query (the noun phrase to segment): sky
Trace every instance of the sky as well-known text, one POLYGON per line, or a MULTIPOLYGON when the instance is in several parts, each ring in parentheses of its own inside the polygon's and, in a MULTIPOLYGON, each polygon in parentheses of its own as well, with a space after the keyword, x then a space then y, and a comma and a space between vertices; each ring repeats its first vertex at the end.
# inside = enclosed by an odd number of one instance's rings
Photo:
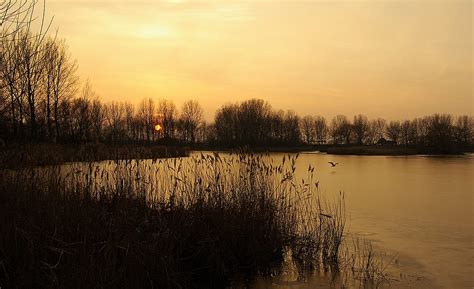
POLYGON ((48 17, 54 16, 52 32, 57 28, 59 37, 66 39, 73 57, 78 61, 80 79, 88 79, 98 94, 106 101, 128 101, 135 103, 146 97, 171 99, 178 107, 187 99, 197 99, 203 107, 206 119, 212 120, 215 110, 224 104, 255 98, 267 100, 276 109, 292 109, 301 115, 311 114, 332 117, 338 114, 353 115, 361 113, 371 117, 383 117, 387 119, 406 119, 438 112, 473 115, 473 2, 452 0, 436 1, 425 0, 307 1, 197 1, 175 0, 171 1, 125 0, 47 0, 46 9, 48 17))

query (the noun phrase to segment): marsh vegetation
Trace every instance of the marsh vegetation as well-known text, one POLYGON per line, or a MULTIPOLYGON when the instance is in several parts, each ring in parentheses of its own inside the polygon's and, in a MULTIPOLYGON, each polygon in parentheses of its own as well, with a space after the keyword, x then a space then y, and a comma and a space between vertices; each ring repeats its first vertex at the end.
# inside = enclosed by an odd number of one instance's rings
POLYGON ((285 156, 280 163, 264 155, 241 154, 224 157, 214 154, 200 154, 189 158, 141 161, 123 160, 98 163, 79 163, 62 166, 1 171, 0 176, 0 231, 0 284, 8 288, 223 288, 232 284, 245 284, 257 277, 269 278, 276 275, 289 259, 303 276, 307 271, 322 270, 334 277, 376 287, 385 279, 383 270, 378 270, 371 246, 356 247, 345 241, 347 236, 344 193, 332 198, 325 197, 319 190, 313 167, 309 166, 307 178, 297 180, 295 176, 295 163, 297 156, 285 156))

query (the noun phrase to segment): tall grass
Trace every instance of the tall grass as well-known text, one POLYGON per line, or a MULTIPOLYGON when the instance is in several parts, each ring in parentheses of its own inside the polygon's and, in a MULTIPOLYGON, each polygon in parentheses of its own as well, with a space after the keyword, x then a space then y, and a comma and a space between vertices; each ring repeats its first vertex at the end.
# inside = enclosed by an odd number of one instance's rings
POLYGON ((345 201, 342 193, 334 201, 322 197, 314 176, 314 168, 309 167, 307 179, 297 180, 295 175, 297 156, 285 156, 280 163, 265 155, 240 154, 223 157, 217 154, 200 154, 184 159, 144 160, 122 160, 94 163, 0 171, 0 287, 5 288, 223 288, 234 280, 251 280, 257 276, 270 276, 278 273, 290 254, 300 271, 318 268, 329 268, 336 273, 340 266, 341 247, 345 234, 345 201))

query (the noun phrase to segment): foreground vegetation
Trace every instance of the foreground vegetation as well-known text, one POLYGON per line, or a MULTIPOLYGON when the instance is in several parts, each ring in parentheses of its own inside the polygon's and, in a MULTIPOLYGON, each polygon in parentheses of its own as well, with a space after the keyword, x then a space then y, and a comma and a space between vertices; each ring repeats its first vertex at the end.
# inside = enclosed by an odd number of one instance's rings
POLYGON ((308 167, 308 177, 300 182, 295 179, 295 158, 285 157, 282 163, 274 164, 270 157, 245 155, 222 158, 216 154, 182 159, 139 161, 128 160, 27 169, 0 171, 0 286, 7 288, 223 288, 231 283, 248 281, 257 276, 270 276, 277 273, 290 254, 292 262, 302 271, 321 268, 337 274, 343 268, 350 268, 352 278, 362 283, 376 285, 383 279, 383 271, 378 272, 370 255, 347 251, 344 246, 345 230, 345 208, 343 194, 332 200, 321 196, 313 175, 314 168, 308 167))

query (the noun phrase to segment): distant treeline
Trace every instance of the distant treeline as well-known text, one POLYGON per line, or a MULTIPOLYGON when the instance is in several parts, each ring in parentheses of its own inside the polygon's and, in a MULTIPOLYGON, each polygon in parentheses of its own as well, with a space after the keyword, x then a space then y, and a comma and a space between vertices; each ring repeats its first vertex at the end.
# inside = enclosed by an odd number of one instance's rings
MULTIPOLYGON (((102 103, 87 84, 84 89, 75 97, 63 98, 58 106, 57 118, 51 114, 48 118, 47 99, 44 95, 39 94, 40 109, 36 112, 36 122, 34 130, 30 114, 26 113, 22 115, 21 122, 8 112, 1 115, 2 139, 29 142, 33 140, 76 143, 89 142, 96 142, 120 144, 129 143, 155 143, 192 145, 199 144, 222 147, 257 146, 336 145, 399 145, 429 148, 434 152, 445 152, 468 149, 473 146, 474 126, 474 118, 466 115, 457 117, 446 114, 436 114, 410 120, 388 122, 382 118, 370 119, 363 115, 355 115, 351 121, 345 115, 337 115, 328 122, 323 116, 307 116, 301 117, 292 111, 273 110, 270 104, 262 100, 254 99, 235 104, 224 105, 216 112, 214 122, 210 124, 203 121, 203 110, 200 104, 194 100, 186 101, 179 112, 173 101, 163 100, 143 99, 137 106, 127 102, 118 102, 102 103)), ((28 111, 17 107, 17 111, 28 111)))
POLYGON ((447 152, 455 150, 465 150, 473 145, 474 120, 472 116, 453 116, 446 114, 438 114, 410 120, 388 122, 381 118, 369 120, 365 115, 355 115, 352 120, 340 114, 329 121, 320 116, 299 116, 293 111, 274 110, 268 102, 257 99, 222 106, 215 114, 214 123, 209 124, 203 121, 203 109, 196 100, 185 101, 179 112, 173 101, 145 98, 137 106, 127 102, 102 102, 88 82, 81 84, 76 74, 77 65, 70 54, 64 40, 47 37, 45 32, 32 33, 29 27, 20 26, 11 31, 3 31, 0 38, 0 147, 5 142, 55 142, 72 143, 95 142, 122 144, 126 143, 203 144, 213 147, 268 146, 322 145, 326 144, 343 145, 399 145, 429 148, 432 152, 447 152))
POLYGON ((247 145, 261 146, 274 145, 298 145, 302 144, 319 145, 329 144, 334 145, 399 145, 423 148, 423 151, 439 153, 465 150, 473 146, 474 126, 474 117, 465 115, 456 117, 448 114, 435 114, 410 120, 388 122, 381 118, 369 120, 366 116, 360 114, 353 117, 352 121, 343 115, 337 115, 328 122, 323 116, 308 116, 300 117, 291 111, 273 110, 267 102, 253 99, 238 104, 226 105, 217 111, 214 124, 207 131, 207 142, 230 146, 247 145))

